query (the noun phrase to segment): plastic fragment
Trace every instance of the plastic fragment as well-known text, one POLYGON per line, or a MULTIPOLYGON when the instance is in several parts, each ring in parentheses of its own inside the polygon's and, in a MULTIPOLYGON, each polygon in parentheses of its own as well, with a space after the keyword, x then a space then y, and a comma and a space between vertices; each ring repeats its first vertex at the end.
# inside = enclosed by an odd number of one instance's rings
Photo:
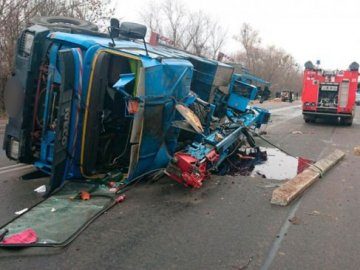
POLYGON ((38 238, 36 232, 32 229, 30 228, 23 231, 12 235, 4 239, 1 243, 4 244, 29 244, 36 243, 38 238))
POLYGON ((116 187, 116 182, 114 181, 110 181, 109 183, 108 181, 108 185, 111 189, 112 188, 116 187))
POLYGON ((91 197, 89 192, 85 191, 81 191, 80 194, 80 198, 83 200, 90 200, 90 196, 91 197))
POLYGON ((116 193, 119 189, 115 187, 114 188, 110 188, 109 191, 109 192, 114 193, 116 193))
POLYGON ((46 186, 44 185, 42 185, 33 190, 36 192, 39 193, 45 193, 46 191, 46 186))
POLYGON ((26 212, 27 210, 28 212, 28 208, 25 208, 21 210, 15 212, 15 215, 20 215, 26 212))
POLYGON ((292 217, 291 219, 287 220, 294 225, 299 225, 301 223, 300 218, 299 218, 296 216, 292 217))
POLYGON ((126 199, 126 195, 124 194, 125 195, 121 195, 119 196, 115 199, 116 203, 121 203, 126 199))

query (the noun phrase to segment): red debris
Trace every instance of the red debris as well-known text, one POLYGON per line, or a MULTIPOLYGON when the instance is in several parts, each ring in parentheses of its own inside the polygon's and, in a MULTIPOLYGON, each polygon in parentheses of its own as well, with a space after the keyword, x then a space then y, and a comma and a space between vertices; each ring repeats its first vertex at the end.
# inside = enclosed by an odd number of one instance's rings
POLYGON ((112 181, 110 181, 109 183, 108 181, 108 185, 111 189, 112 188, 116 187, 116 182, 112 181))
POLYGON ((89 200, 91 196, 89 192, 85 191, 81 191, 80 194, 81 199, 84 200, 89 200))
POLYGON ((202 182, 210 176, 208 169, 219 160, 219 154, 215 150, 211 150, 205 157, 207 158, 200 160, 187 153, 179 152, 175 153, 174 158, 167 168, 165 172, 169 177, 186 186, 189 186, 195 188, 199 188, 202 186, 202 182))
POLYGON ((12 235, 4 239, 1 243, 4 244, 31 244, 36 243, 38 238, 36 232, 32 229, 30 228, 23 231, 12 235))
POLYGON ((119 196, 115 199, 116 203, 123 203, 121 202, 125 201, 126 197, 125 193, 124 195, 121 195, 119 196))
POLYGON ((303 171, 311 165, 314 164, 314 161, 301 157, 298 157, 298 163, 297 174, 301 173, 303 171))

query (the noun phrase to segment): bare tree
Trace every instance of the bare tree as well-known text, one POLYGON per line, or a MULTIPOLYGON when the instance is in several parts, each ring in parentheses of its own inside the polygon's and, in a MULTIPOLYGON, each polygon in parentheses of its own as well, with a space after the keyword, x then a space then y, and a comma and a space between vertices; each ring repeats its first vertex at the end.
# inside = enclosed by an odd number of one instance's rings
POLYGON ((184 5, 181 1, 165 0, 162 5, 162 10, 165 17, 168 23, 166 32, 169 36, 168 37, 174 42, 175 46, 180 46, 184 33, 184 30, 186 26, 186 17, 187 11, 184 5))
POLYGON ((15 46, 18 37, 22 29, 30 23, 30 19, 35 16, 68 16, 77 18, 90 20, 95 23, 112 14, 113 10, 109 8, 109 0, 90 0, 88 1, 82 0, 14 0, 0 0, 0 86, 0 112, 3 112, 3 94, 5 82, 11 73, 11 66, 13 62, 15 46))
POLYGON ((212 27, 210 35, 209 44, 209 48, 211 56, 212 59, 216 59, 218 54, 225 43, 227 39, 227 35, 228 35, 227 31, 222 28, 217 22, 214 22, 212 27))
POLYGON ((246 23, 241 26, 240 34, 234 38, 241 43, 242 49, 235 56, 236 61, 240 62, 246 65, 252 73, 272 83, 272 87, 273 91, 290 90, 297 92, 301 90, 301 70, 293 57, 285 51, 275 46, 262 47, 261 43, 261 39, 258 32, 246 23))
POLYGON ((199 11, 195 13, 192 13, 188 28, 191 42, 191 50, 197 55, 205 55, 205 53, 204 52, 208 50, 207 45, 211 35, 211 27, 212 23, 211 18, 201 11, 199 11))
POLYGON ((215 58, 218 52, 224 44, 226 37, 226 32, 207 14, 201 11, 190 12, 186 6, 180 1, 164 0, 159 3, 149 2, 149 4, 139 15, 152 32, 153 31, 171 40, 175 47, 192 52, 197 55, 204 55, 215 58))
POLYGON ((246 66, 254 71, 256 66, 255 63, 259 56, 259 48, 261 44, 261 39, 260 39, 258 31, 254 30, 248 23, 244 23, 241 28, 240 31, 239 35, 234 37, 236 40, 240 42, 243 47, 245 51, 246 57, 246 66))
POLYGON ((156 2, 150 1, 144 10, 139 13, 141 14, 139 14, 141 18, 148 27, 149 28, 151 32, 155 32, 161 34, 162 34, 161 21, 162 21, 161 14, 162 10, 161 12, 162 7, 156 2))

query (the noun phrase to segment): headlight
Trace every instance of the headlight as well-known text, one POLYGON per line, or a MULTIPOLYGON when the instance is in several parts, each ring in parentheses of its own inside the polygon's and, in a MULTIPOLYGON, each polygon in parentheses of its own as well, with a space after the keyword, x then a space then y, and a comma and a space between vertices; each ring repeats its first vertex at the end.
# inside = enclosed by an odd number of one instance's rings
POLYGON ((18 141, 13 138, 11 138, 10 145, 10 155, 12 158, 17 160, 19 156, 19 141, 18 141))
POLYGON ((23 40, 23 50, 24 54, 29 55, 30 55, 34 40, 34 36, 33 34, 29 32, 25 32, 23 40))

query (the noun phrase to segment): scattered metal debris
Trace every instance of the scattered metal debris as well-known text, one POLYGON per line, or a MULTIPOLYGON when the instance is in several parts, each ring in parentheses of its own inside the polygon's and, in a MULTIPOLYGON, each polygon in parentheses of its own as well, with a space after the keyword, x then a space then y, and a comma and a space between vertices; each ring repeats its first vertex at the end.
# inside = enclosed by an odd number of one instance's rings
POLYGON ((318 216, 322 214, 318 211, 316 210, 315 210, 310 213, 307 214, 313 216, 318 216))
POLYGON ((244 146, 234 151, 236 152, 228 157, 221 167, 219 169, 219 173, 222 175, 228 174, 233 175, 242 175, 247 176, 251 174, 257 164, 261 164, 267 160, 267 152, 257 147, 244 146))
POLYGON ((253 260, 253 256, 250 256, 246 264, 243 265, 239 267, 233 267, 238 270, 243 270, 247 269, 253 260))
POLYGON ((322 213, 320 211, 314 210, 312 212, 308 213, 307 214, 311 216, 319 216, 328 218, 336 220, 338 220, 338 218, 328 214, 322 213))
POLYGON ((288 220, 288 221, 294 225, 299 225, 301 222, 300 218, 299 218, 296 216, 293 217, 288 220))

